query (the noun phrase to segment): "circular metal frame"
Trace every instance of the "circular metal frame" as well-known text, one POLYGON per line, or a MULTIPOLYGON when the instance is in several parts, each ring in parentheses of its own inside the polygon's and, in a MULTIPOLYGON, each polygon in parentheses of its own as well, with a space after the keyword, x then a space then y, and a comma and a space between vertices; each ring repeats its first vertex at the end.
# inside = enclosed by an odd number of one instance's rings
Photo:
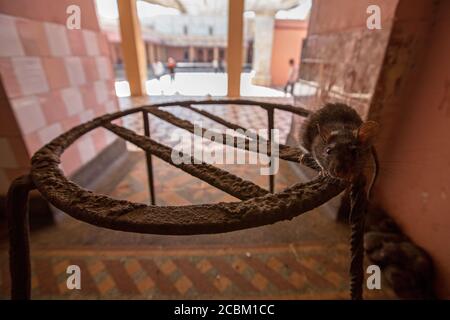
MULTIPOLYGON (((77 219, 98 226, 111 229, 133 232, 168 235, 186 235, 219 233, 261 226, 292 218, 315 208, 342 192, 349 185, 339 180, 320 174, 310 182, 296 184, 278 193, 272 193, 248 181, 206 163, 194 164, 175 164, 171 159, 172 149, 151 139, 148 118, 150 114, 197 135, 193 124, 158 108, 173 106, 181 106, 198 113, 230 128, 244 129, 204 110, 195 109, 191 105, 208 104, 231 104, 260 106, 267 111, 269 133, 274 127, 274 110, 279 109, 305 117, 310 114, 307 110, 294 106, 247 100, 222 99, 216 100, 171 102, 139 107, 102 116, 75 127, 56 138, 36 152, 31 159, 31 172, 13 181, 8 191, 6 206, 9 232, 11 287, 11 298, 16 299, 29 299, 31 295, 31 270, 27 202, 29 192, 36 188, 48 202, 57 208, 77 219), (155 156, 243 201, 237 202, 180 206, 155 206, 114 199, 82 188, 65 177, 59 167, 61 154, 81 136, 94 129, 104 127, 146 151, 151 198, 154 202, 151 156, 155 156), (143 113, 145 137, 130 130, 112 123, 115 119, 138 112, 143 113)), ((362 299, 364 275, 363 266, 364 252, 363 248, 364 216, 367 204, 367 197, 365 193, 365 178, 361 175, 350 187, 351 256, 350 267, 350 291, 352 299, 362 299)), ((301 149, 279 144, 278 158, 289 161, 298 162, 317 170, 318 166, 308 153, 301 149)), ((255 152, 263 152, 250 147, 249 139, 264 139, 254 133, 247 131, 245 143, 241 146, 233 142, 231 146, 255 152)), ((274 175, 269 175, 270 191, 274 190, 274 175)), ((276 156, 269 151, 265 151, 272 159, 276 156)), ((272 143, 269 136, 267 143, 272 143)))
MULTIPOLYGON (((246 200, 238 202, 180 206, 162 206, 148 205, 115 199, 86 190, 67 179, 59 168, 61 154, 79 137, 96 128, 103 127, 136 144, 165 161, 170 162, 167 158, 171 149, 154 141, 147 137, 140 136, 129 130, 112 124, 111 121, 130 114, 142 111, 158 115, 160 107, 179 106, 192 108, 191 105, 204 104, 235 104, 260 106, 273 114, 274 109, 285 110, 305 117, 310 113, 303 109, 287 105, 246 100, 207 100, 172 102, 143 106, 102 116, 75 127, 56 138, 36 152, 32 158, 31 179, 43 197, 56 207, 75 218, 97 226, 118 230, 145 233, 171 235, 184 235, 218 233, 261 226, 292 218, 315 208, 326 202, 344 190, 345 184, 338 180, 320 175, 310 182, 296 184, 281 192, 272 194, 265 190, 210 165, 204 165, 200 169, 184 166, 178 166, 193 175, 202 178, 209 175, 211 184, 215 184, 221 189, 236 196, 240 193, 246 194, 246 200)), ((299 149, 280 145, 280 158, 300 162, 300 156, 305 154, 299 149)), ((188 130, 189 124, 184 123, 176 124, 188 130)))

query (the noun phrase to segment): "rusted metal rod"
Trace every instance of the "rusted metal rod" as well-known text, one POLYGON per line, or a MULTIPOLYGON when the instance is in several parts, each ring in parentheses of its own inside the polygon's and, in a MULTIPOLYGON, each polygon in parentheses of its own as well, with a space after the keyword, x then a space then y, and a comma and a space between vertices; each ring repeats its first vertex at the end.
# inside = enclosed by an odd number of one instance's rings
MULTIPOLYGON (((206 128, 199 128, 202 130, 196 130, 196 126, 191 122, 187 120, 182 119, 176 116, 169 112, 159 109, 151 108, 146 110, 153 115, 173 125, 186 130, 191 133, 202 137, 207 130, 206 128)), ((236 148, 241 148, 250 151, 255 152, 259 152, 258 147, 260 146, 257 144, 255 145, 251 143, 252 139, 244 138, 244 143, 238 143, 237 139, 234 139, 234 137, 227 134, 219 133, 222 137, 222 143, 236 148)))
POLYGON ((11 299, 18 300, 30 299, 31 291, 31 265, 30 260, 29 237, 28 197, 30 191, 35 189, 34 185, 29 175, 24 175, 14 180, 9 188, 7 196, 6 209, 7 220, 9 232, 9 248, 11 284, 11 299))
MULTIPOLYGON (((202 127, 202 130, 195 130, 195 125, 189 121, 180 118, 166 111, 156 108, 152 108, 144 107, 144 110, 146 110, 153 115, 173 125, 188 131, 194 134, 199 135, 203 135, 206 129, 202 127)), ((222 134, 222 142, 223 144, 253 152, 259 152, 259 144, 251 143, 252 139, 245 138, 243 143, 238 143, 238 139, 235 139, 226 134, 222 134)), ((296 162, 300 162, 300 158, 304 153, 300 149, 284 145, 279 143, 279 158, 284 160, 296 162)), ((270 156, 270 151, 269 145, 265 151, 270 156)), ((259 137, 260 141, 266 141, 261 137, 259 137)))
POLYGON ((204 110, 201 110, 190 105, 182 105, 182 107, 183 107, 197 113, 229 128, 236 130, 241 130, 246 131, 246 129, 245 128, 241 126, 228 121, 216 115, 204 110))
MULTIPOLYGON (((156 200, 155 196, 154 185, 154 177, 153 172, 152 157, 151 153, 147 150, 145 152, 146 156, 147 174, 148 180, 148 184, 150 195, 150 203, 151 205, 155 205, 155 200, 156 200)), ((144 135, 149 138, 150 138, 150 126, 148 114, 145 110, 141 113, 143 114, 144 130, 144 135)))
MULTIPOLYGON (((241 126, 223 119, 222 118, 204 110, 200 110, 189 105, 184 105, 182 106, 188 109, 206 117, 216 122, 234 130, 240 130, 248 137, 252 139, 256 139, 261 142, 268 140, 261 136, 256 133, 241 126)), ((280 158, 284 160, 303 163, 303 162, 299 160, 303 153, 301 149, 282 144, 277 144, 280 151, 280 158)), ((310 162, 305 161, 304 160, 304 164, 315 170, 320 170, 320 167, 310 161, 310 162)))
MULTIPOLYGON (((285 111, 304 117, 308 117, 311 113, 311 111, 306 109, 299 106, 288 105, 286 104, 275 103, 260 101, 240 99, 210 99, 206 100, 189 100, 174 102, 170 102, 155 104, 149 107, 161 107, 179 105, 183 106, 186 105, 218 105, 222 104, 229 105, 235 105, 254 106, 256 105, 264 109, 273 108, 285 111)), ((143 108, 146 105, 142 105, 143 108)))
MULTIPOLYGON (((117 135, 134 144, 142 149, 147 153, 152 154, 164 161, 184 171, 241 200, 245 200, 264 195, 268 193, 266 190, 251 182, 242 179, 226 171, 209 164, 196 160, 189 155, 189 161, 179 163, 175 163, 172 158, 172 149, 157 142, 149 138, 138 135, 131 130, 112 124, 108 124, 103 126, 117 135)), ((184 158, 180 153, 180 158, 184 158)))
POLYGON ((363 297, 363 292, 364 272, 363 268, 364 258, 364 231, 365 217, 367 205, 367 198, 365 190, 366 181, 365 177, 361 175, 351 186, 350 194, 351 204, 350 214, 351 232, 350 246, 351 248, 350 278, 350 292, 352 300, 361 300, 363 297))
MULTIPOLYGON (((277 161, 274 158, 272 150, 272 131, 274 128, 274 108, 269 108, 271 109, 267 109, 268 123, 268 145, 270 149, 270 166, 274 165, 273 164, 273 161, 277 161)), ((275 176, 272 172, 269 176, 269 191, 274 194, 275 184, 275 176)))

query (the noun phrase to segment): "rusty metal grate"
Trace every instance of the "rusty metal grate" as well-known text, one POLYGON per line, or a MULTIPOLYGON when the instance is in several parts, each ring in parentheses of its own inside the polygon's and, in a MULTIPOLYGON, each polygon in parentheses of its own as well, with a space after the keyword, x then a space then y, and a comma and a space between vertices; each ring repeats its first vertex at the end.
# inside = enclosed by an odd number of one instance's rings
MULTIPOLYGON (((56 138, 34 154, 31 160, 31 173, 14 180, 8 193, 7 210, 10 235, 10 266, 12 281, 12 299, 30 299, 30 266, 28 230, 27 199, 30 190, 37 189, 47 201, 59 209, 75 218, 100 227, 131 232, 171 235, 186 235, 220 233, 260 226, 292 218, 317 207, 339 194, 348 186, 341 181, 321 174, 309 182, 296 184, 278 193, 274 193, 274 175, 269 175, 270 191, 223 170, 206 163, 196 164, 174 164, 171 158, 172 149, 151 139, 148 113, 194 134, 194 124, 165 111, 164 107, 181 106, 208 118, 231 129, 243 129, 246 133, 245 144, 231 143, 232 147, 244 149, 248 151, 262 152, 252 148, 250 143, 251 139, 265 139, 257 135, 206 111, 195 108, 195 105, 235 104, 245 106, 259 106, 267 111, 269 133, 274 127, 274 110, 279 109, 304 117, 309 116, 309 111, 293 106, 247 100, 222 100, 170 102, 144 106, 101 116, 83 124, 77 126, 56 138), (115 199, 86 190, 67 179, 59 168, 61 154, 77 139, 88 132, 99 127, 103 127, 144 150, 146 154, 149 187, 152 205, 148 205, 115 199), (154 198, 152 156, 155 156, 229 194, 241 200, 240 202, 179 206, 154 206, 154 198), (143 114, 145 135, 139 135, 130 130, 112 123, 113 120, 138 112, 143 114)), ((351 186, 351 210, 352 234, 351 240, 352 258, 350 269, 351 279, 351 298, 362 299, 363 263, 363 231, 365 207, 364 179, 351 186)), ((312 158, 300 149, 280 144, 278 157, 284 160, 297 162, 318 170, 318 166, 312 158)), ((232 139, 223 139, 224 144, 232 139)), ((271 157, 270 151, 264 151, 271 157)))

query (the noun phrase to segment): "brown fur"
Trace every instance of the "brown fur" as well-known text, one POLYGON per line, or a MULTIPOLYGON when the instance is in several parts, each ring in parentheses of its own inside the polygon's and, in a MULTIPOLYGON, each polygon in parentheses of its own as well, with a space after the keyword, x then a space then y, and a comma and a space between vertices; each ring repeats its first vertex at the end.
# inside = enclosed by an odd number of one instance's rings
POLYGON ((377 124, 371 121, 363 122, 355 110, 344 104, 328 104, 310 116, 303 131, 303 140, 304 146, 313 156, 325 172, 334 177, 349 180, 351 180, 358 175, 362 174, 372 156, 372 143, 377 131, 377 124))

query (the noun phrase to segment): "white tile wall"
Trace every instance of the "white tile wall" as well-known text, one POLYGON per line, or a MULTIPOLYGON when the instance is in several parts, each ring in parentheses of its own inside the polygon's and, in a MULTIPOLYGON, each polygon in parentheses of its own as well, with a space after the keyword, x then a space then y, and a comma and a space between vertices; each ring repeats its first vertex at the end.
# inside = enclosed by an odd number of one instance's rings
MULTIPOLYGON (((83 40, 87 55, 95 59, 95 65, 100 81, 89 83, 90 87, 94 86, 95 98, 99 105, 85 106, 80 88, 81 85, 86 85, 88 81, 82 61, 85 57, 72 56, 72 51, 66 26, 47 22, 42 22, 49 49, 49 56, 63 58, 64 66, 61 72, 66 72, 70 83, 68 87, 52 91, 62 98, 63 106, 58 96, 50 102, 41 100, 40 96, 49 96, 40 93, 51 93, 44 64, 42 62, 43 56, 26 56, 24 48, 16 25, 18 18, 0 14, 0 58, 4 59, 8 66, 12 65, 12 74, 8 77, 15 86, 16 81, 19 86, 20 97, 10 99, 12 108, 29 150, 38 148, 42 144, 47 143, 59 135, 64 131, 63 124, 58 122, 54 124, 55 118, 51 115, 46 120, 47 113, 43 112, 42 106, 46 103, 51 103, 60 108, 66 108, 69 123, 86 122, 92 119, 99 110, 110 112, 117 112, 117 104, 110 80, 114 79, 113 69, 107 56, 102 56, 100 52, 101 46, 99 34, 88 30, 82 30, 83 40)), ((19 168, 24 159, 17 159, 22 153, 16 152, 16 147, 12 141, 0 137, 0 187, 2 191, 7 189, 10 182, 8 170, 19 168)), ((103 146, 103 137, 87 134, 73 145, 80 157, 80 164, 77 156, 72 167, 76 167, 91 160, 95 157, 103 146), (94 140, 98 137, 99 141, 94 140)), ((117 139, 116 135, 106 130, 102 130, 108 144, 117 139)))
POLYGON ((64 60, 65 65, 69 79, 71 85, 81 85, 87 82, 86 81, 84 70, 82 64, 81 59, 77 57, 69 57, 64 60))
POLYGON ((79 90, 77 88, 71 87, 70 88, 66 88, 62 90, 61 91, 61 95, 65 105, 67 113, 70 116, 75 115, 83 111, 83 102, 82 97, 79 90))
POLYGON ((80 122, 83 123, 87 122, 93 119, 94 117, 94 111, 92 110, 86 110, 80 114, 80 122))
POLYGON ((59 135, 63 133, 63 131, 62 127, 60 123, 56 123, 54 124, 49 126, 42 129, 38 131, 38 134, 42 144, 43 145, 49 142, 53 139, 59 135))
POLYGON ((81 159, 84 165, 84 163, 86 163, 95 157, 96 153, 96 151, 94 143, 91 136, 87 135, 82 138, 82 139, 77 145, 81 159))
POLYGON ((99 55, 99 49, 97 35, 92 31, 88 30, 84 30, 83 33, 83 37, 86 50, 88 55, 92 56, 99 55))
POLYGON ((16 57, 11 59, 15 75, 21 89, 23 95, 27 95, 46 92, 50 89, 49 88, 46 76, 40 58, 36 57, 16 57))
POLYGON ((96 64, 99 76, 99 78, 103 80, 110 79, 112 78, 112 75, 111 64, 108 58, 103 56, 99 56, 101 57, 96 57, 96 64))
POLYGON ((51 23, 44 23, 44 26, 51 54, 54 56, 67 56, 71 54, 71 52, 67 35, 65 26, 51 23))
POLYGON ((112 100, 108 101, 105 105, 105 108, 107 113, 112 113, 116 112, 118 108, 117 107, 116 101, 112 100))
POLYGON ((42 112, 39 100, 36 96, 29 96, 10 100, 11 104, 22 132, 25 134, 27 134, 45 126, 46 124, 45 116, 42 112))
POLYGON ((96 97, 98 104, 102 104, 108 100, 108 89, 105 82, 103 81, 96 81, 94 84, 95 94, 96 92, 96 97))
POLYGON ((117 136, 113 133, 107 130, 104 130, 106 139, 108 145, 117 139, 117 136))
POLYGON ((20 56, 24 56, 24 50, 21 43, 16 27, 15 21, 11 18, 0 13, 0 57, 20 56))

